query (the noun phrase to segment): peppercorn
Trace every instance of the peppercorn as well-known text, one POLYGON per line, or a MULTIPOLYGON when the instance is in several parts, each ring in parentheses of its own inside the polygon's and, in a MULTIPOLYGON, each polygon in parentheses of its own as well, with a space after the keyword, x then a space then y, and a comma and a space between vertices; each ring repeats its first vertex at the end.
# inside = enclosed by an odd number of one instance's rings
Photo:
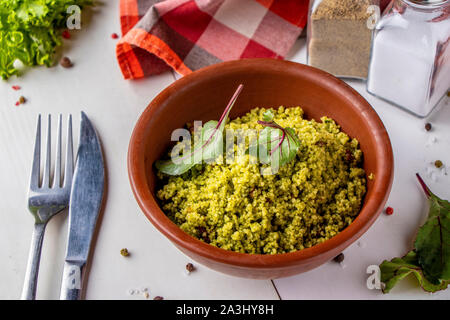
POLYGON ((440 160, 436 160, 435 163, 436 168, 441 168, 443 166, 443 162, 440 160))
POLYGON ((22 104, 26 102, 26 98, 24 96, 20 96, 18 101, 21 105, 22 104))
POLYGON ((339 263, 343 262, 345 257, 343 253, 341 253, 333 259, 335 262, 339 263))
POLYGON ((62 33, 62 37, 66 39, 70 39, 71 37, 71 35, 69 31, 68 30, 64 30, 62 33))
POLYGON ((195 270, 195 268, 193 264, 192 263, 188 263, 186 266, 186 269, 189 273, 195 270))
POLYGON ((426 123, 425 125, 425 129, 426 131, 430 131, 432 128, 432 127, 431 123, 426 123))
POLYGON ((156 296, 156 298, 155 296, 153 300, 163 300, 165 299, 161 296, 156 296))
POLYGON ((60 62, 60 65, 65 68, 69 68, 73 66, 73 64, 69 58, 67 57, 63 57, 60 62))
POLYGON ((127 248, 124 248, 120 250, 120 254, 125 257, 128 257, 129 256, 129 252, 128 252, 127 248))
POLYGON ((386 214, 388 215, 392 215, 394 213, 394 209, 391 207, 387 207, 385 211, 386 214))

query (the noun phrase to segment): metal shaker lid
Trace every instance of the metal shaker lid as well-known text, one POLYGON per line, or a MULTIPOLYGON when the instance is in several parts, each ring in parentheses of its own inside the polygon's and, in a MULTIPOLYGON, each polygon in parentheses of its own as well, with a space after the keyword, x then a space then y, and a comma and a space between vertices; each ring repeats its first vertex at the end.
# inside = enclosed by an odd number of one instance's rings
POLYGON ((446 3, 450 1, 448 0, 410 0, 408 1, 419 5, 428 6, 438 6, 446 3))

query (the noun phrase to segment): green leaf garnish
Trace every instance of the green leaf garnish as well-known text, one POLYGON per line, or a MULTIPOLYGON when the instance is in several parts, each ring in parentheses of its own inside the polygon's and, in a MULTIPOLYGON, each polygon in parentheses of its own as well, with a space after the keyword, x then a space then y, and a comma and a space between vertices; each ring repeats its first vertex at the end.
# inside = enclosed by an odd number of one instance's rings
POLYGON ((426 291, 433 292, 446 289, 450 281, 450 203, 434 195, 426 185, 418 173, 416 175, 423 189, 429 200, 430 209, 427 221, 419 229, 414 244, 414 250, 410 252, 402 258, 395 258, 390 261, 385 261, 380 265, 381 275, 381 280, 386 286, 383 292, 388 293, 396 283, 411 273, 414 274, 422 288, 426 291))
POLYGON ((61 31, 66 28, 66 19, 71 15, 67 13, 67 8, 72 5, 77 5, 81 8, 93 4, 93 0, 0 0, 0 75, 3 79, 7 79, 13 75, 18 74, 19 70, 14 65, 16 61, 20 61, 27 66, 43 65, 52 66, 55 48, 62 44, 61 31))
POLYGON ((300 141, 293 128, 284 128, 275 122, 273 113, 269 110, 263 114, 263 121, 258 121, 258 123, 266 127, 259 133, 259 138, 251 143, 248 150, 249 154, 257 155, 260 161, 265 164, 271 164, 276 168, 284 165, 295 159, 295 158, 300 147, 300 141))
POLYGON ((159 171, 168 175, 180 175, 188 171, 196 165, 202 162, 202 160, 206 161, 210 161, 215 159, 222 154, 223 142, 223 133, 229 114, 241 91, 244 85, 240 84, 224 111, 219 121, 212 120, 207 122, 202 128, 199 146, 195 148, 192 152, 189 152, 176 159, 162 160, 155 161, 155 166, 159 171))
POLYGON ((407 253, 403 258, 395 258, 390 261, 385 261, 380 265, 381 275, 381 281, 386 285, 383 289, 383 293, 388 293, 397 283, 399 281, 411 274, 415 276, 423 290, 430 292, 435 292, 440 290, 444 290, 449 286, 449 281, 441 281, 437 284, 430 283, 424 275, 422 269, 419 264, 416 252, 414 250, 407 253))
POLYGON ((429 199, 430 208, 428 217, 426 222, 418 231, 414 245, 417 253, 419 264, 423 269, 425 275, 430 282, 434 284, 439 284, 441 279, 450 280, 450 203, 434 195, 425 184, 419 175, 417 176, 422 186, 429 199))

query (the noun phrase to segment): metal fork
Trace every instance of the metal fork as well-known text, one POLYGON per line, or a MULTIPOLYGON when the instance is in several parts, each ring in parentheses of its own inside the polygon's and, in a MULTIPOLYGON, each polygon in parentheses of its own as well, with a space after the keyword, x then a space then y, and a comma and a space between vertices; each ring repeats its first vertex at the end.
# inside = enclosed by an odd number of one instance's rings
POLYGON ((46 157, 42 183, 40 183, 41 124, 41 114, 38 119, 33 161, 28 199, 28 203, 29 209, 35 219, 34 228, 28 262, 21 299, 24 300, 35 300, 40 258, 45 228, 47 223, 52 217, 66 208, 69 204, 70 194, 74 168, 72 130, 72 118, 69 114, 67 130, 67 140, 65 168, 63 178, 61 175, 62 145, 61 147, 62 115, 59 116, 55 170, 54 175, 53 184, 51 181, 51 115, 48 116, 47 143, 46 157))

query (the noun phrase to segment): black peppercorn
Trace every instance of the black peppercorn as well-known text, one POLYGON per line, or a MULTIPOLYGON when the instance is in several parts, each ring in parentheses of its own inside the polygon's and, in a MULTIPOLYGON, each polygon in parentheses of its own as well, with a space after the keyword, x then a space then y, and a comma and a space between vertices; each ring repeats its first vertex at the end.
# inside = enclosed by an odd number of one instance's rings
POLYGON ((333 259, 335 262, 339 263, 343 262, 345 257, 343 253, 341 253, 333 259))
POLYGON ((195 270, 195 268, 193 264, 192 263, 188 263, 186 266, 186 269, 189 273, 195 270))
POLYGON ((73 64, 69 58, 67 57, 63 57, 60 62, 60 65, 65 68, 69 68, 73 66, 73 64))

